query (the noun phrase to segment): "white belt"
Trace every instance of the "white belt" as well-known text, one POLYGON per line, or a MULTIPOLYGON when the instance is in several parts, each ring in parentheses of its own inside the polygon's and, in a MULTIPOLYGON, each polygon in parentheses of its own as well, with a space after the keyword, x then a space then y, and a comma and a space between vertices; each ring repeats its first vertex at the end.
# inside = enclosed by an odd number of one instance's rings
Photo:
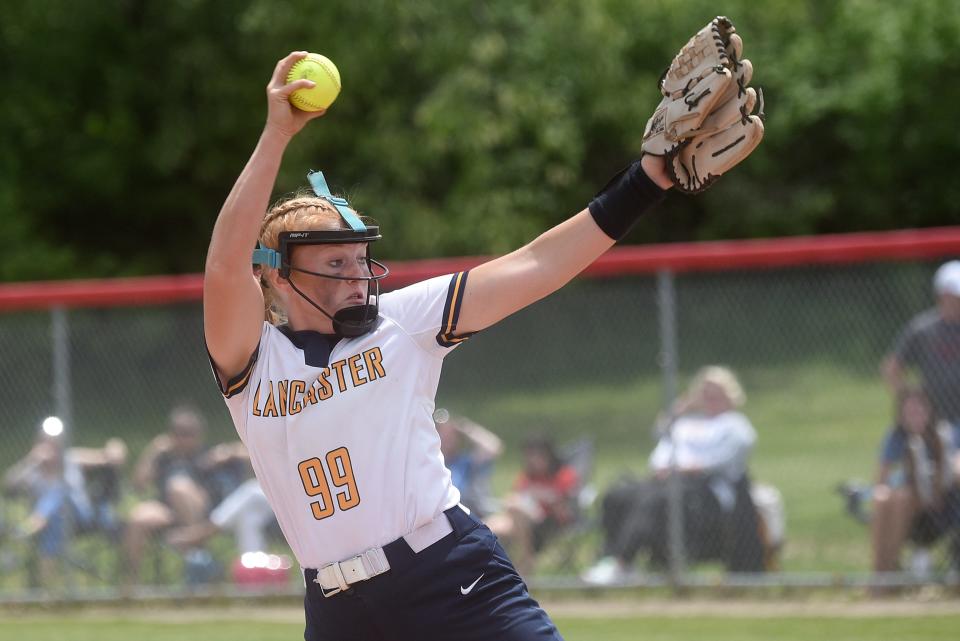
MULTIPOLYGON (((331 563, 318 569, 314 582, 320 585, 324 596, 329 597, 348 589, 349 585, 372 578, 388 571, 390 566, 382 547, 370 549, 358 555, 343 561, 331 563)), ((453 531, 449 520, 443 512, 431 521, 402 537, 414 553, 418 553, 453 531)))

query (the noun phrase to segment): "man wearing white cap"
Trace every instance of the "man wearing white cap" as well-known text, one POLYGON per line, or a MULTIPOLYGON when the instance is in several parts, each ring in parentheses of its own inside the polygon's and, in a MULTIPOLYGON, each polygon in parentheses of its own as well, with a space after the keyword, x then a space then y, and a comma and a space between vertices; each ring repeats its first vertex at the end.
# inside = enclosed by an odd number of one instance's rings
POLYGON ((937 296, 937 306, 914 317, 901 333, 883 364, 883 375, 894 394, 904 386, 907 370, 916 369, 921 376, 923 385, 940 416, 951 423, 954 442, 960 448, 960 259, 946 262, 937 271, 934 278, 934 290, 937 296))

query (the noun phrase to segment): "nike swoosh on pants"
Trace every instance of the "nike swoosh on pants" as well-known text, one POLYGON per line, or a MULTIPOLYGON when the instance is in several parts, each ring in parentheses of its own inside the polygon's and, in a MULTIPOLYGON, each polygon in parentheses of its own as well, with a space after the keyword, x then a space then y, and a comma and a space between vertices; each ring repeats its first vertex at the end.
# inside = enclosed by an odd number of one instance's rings
POLYGON ((461 585, 460 590, 462 595, 466 595, 470 593, 477 584, 483 577, 485 573, 480 575, 477 579, 466 588, 461 585))

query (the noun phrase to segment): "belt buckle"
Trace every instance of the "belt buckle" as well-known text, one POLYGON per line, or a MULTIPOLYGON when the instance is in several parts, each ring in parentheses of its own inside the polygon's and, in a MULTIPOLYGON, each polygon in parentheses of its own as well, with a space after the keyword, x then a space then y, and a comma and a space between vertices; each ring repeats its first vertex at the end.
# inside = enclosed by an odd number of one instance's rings
POLYGON ((338 587, 327 590, 323 587, 322 583, 319 583, 319 576, 320 570, 318 570, 318 577, 317 581, 321 588, 322 595, 326 598, 333 596, 348 589, 348 587, 339 562, 335 562, 325 567, 331 567, 338 582, 338 587))

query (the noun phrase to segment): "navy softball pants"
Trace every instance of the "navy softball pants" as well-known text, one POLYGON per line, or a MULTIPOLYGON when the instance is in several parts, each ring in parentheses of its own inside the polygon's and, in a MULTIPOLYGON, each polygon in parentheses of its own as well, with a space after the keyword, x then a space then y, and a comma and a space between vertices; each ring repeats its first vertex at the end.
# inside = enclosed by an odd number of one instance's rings
POLYGON ((305 569, 306 586, 305 605, 306 624, 305 641, 563 641, 554 624, 534 599, 496 538, 485 525, 456 506, 446 512, 454 531, 416 555, 401 537, 383 548, 392 569, 381 575, 352 585, 349 590, 324 598, 320 586, 314 582, 317 570, 305 569))

